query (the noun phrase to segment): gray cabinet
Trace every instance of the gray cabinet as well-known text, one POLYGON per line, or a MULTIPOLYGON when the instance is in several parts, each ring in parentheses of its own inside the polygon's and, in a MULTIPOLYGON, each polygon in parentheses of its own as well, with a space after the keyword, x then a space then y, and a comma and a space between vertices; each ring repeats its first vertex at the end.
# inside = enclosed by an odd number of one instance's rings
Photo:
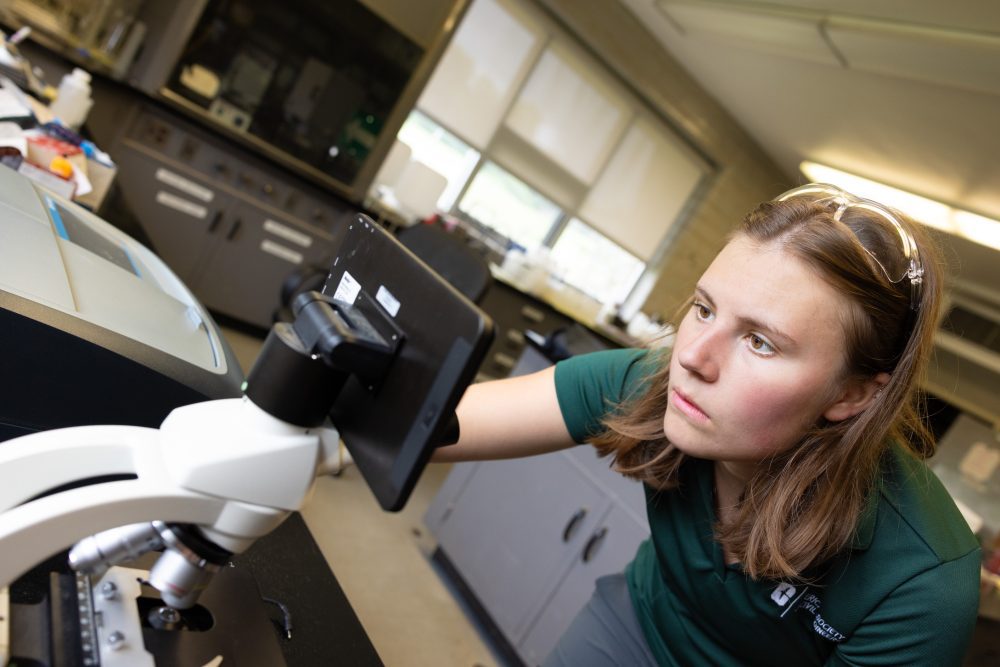
POLYGON ((607 469, 607 461, 598 460, 592 447, 582 445, 573 449, 527 459, 456 464, 425 516, 425 522, 441 550, 511 645, 527 664, 540 664, 592 592, 596 578, 623 570, 648 532, 642 486, 607 469))
POLYGON ((118 151, 115 156, 119 168, 118 183, 127 196, 156 252, 189 287, 201 266, 212 252, 220 233, 222 218, 234 201, 214 187, 210 182, 195 173, 169 166, 132 147, 127 147, 118 151))
POLYGON ((497 328, 496 335, 481 368, 481 372, 488 376, 496 378, 505 377, 511 373, 518 359, 525 347, 525 330, 531 330, 543 334, 547 334, 556 328, 568 326, 572 321, 537 299, 522 293, 513 287, 499 280, 495 280, 484 296, 481 305, 482 309, 490 315, 497 328))
POLYGON ((226 212, 219 227, 217 246, 194 283, 194 290, 205 305, 214 310, 265 327, 270 326, 272 314, 279 299, 280 286, 289 273, 304 265, 326 263, 331 240, 329 235, 248 204, 238 204, 226 212))
POLYGON ((267 329, 279 302, 282 283, 295 269, 312 264, 325 264, 332 251, 334 230, 354 213, 351 207, 283 174, 166 112, 139 106, 111 147, 119 167, 118 182, 126 203, 155 251, 212 311, 267 329))
POLYGON ((531 665, 540 664, 551 651, 560 637, 569 626, 578 610, 582 608, 590 597, 597 577, 621 571, 624 564, 631 561, 639 545, 649 534, 647 523, 636 520, 633 514, 616 505, 612 505, 600 519, 581 550, 576 552, 573 562, 551 597, 531 624, 529 631, 520 643, 520 652, 526 662, 531 665))
POLYGON ((521 355, 531 349, 527 345, 526 332, 530 331, 545 337, 557 330, 570 331, 575 354, 600 349, 621 347, 619 343, 594 330, 587 328, 538 298, 522 292, 498 278, 492 284, 484 296, 479 306, 493 318, 497 332, 480 370, 482 375, 491 378, 499 378, 518 374, 517 369, 521 355))
POLYGON ((493 619, 509 637, 521 637, 540 598, 555 587, 564 569, 569 552, 581 550, 604 502, 599 487, 584 474, 567 465, 562 455, 557 454, 524 461, 504 461, 473 465, 467 491, 455 502, 436 533, 439 544, 445 549, 453 565, 461 571, 466 581, 484 601, 489 600, 493 619))

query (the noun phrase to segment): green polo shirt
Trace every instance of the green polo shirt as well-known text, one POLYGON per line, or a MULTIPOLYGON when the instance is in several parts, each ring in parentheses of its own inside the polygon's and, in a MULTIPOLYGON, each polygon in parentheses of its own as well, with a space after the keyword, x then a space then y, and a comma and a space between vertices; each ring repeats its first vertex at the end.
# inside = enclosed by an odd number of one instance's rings
MULTIPOLYGON (((711 461, 692 459, 682 467, 679 487, 666 492, 645 488, 651 535, 625 570, 631 597, 651 650, 661 665, 960 665, 977 617, 980 547, 947 492, 927 467, 903 450, 894 446, 885 458, 879 481, 848 550, 807 574, 815 581, 807 585, 749 578, 740 565, 727 565, 711 531, 716 519, 713 497, 713 469, 711 461)), ((556 365, 555 382, 560 407, 570 433, 581 443, 601 430, 600 421, 617 402, 639 390, 656 362, 653 354, 639 350, 615 350, 574 357, 556 365)))

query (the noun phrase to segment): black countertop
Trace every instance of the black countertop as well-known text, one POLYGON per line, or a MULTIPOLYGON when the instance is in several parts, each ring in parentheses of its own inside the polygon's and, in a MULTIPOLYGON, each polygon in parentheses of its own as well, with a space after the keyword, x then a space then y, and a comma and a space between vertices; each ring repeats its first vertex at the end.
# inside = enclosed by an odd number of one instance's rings
MULTIPOLYGON (((229 597, 227 602, 239 609, 241 604, 256 604, 259 597, 280 601, 288 609, 293 627, 291 640, 284 636, 280 629, 281 614, 264 602, 259 602, 261 609, 249 610, 245 620, 225 618, 226 636, 244 637, 239 633, 246 628, 248 632, 273 630, 286 667, 326 667, 337 664, 365 667, 383 664, 300 514, 295 512, 275 531, 256 542, 249 550, 233 559, 234 566, 250 573, 253 577, 242 577, 239 589, 222 587, 221 579, 210 583, 201 600, 206 600, 216 583, 218 593, 229 597), (246 625, 246 620, 262 617, 261 610, 277 622, 246 625)), ((26 620, 36 616, 27 610, 33 608, 49 594, 50 573, 68 573, 64 552, 41 563, 11 586, 11 602, 15 605, 27 605, 20 614, 17 607, 12 608, 13 615, 27 614, 26 620)), ((152 565, 155 554, 149 554, 133 564, 144 569, 152 565)), ((238 652, 247 650, 245 644, 261 645, 240 638, 231 646, 238 652)), ((161 656, 167 664, 172 664, 173 649, 161 656)), ((35 645, 34 640, 22 638, 21 649, 35 645)), ((22 629, 34 628, 34 621, 25 620, 22 629)), ((63 645, 72 646, 73 637, 64 637, 63 645)), ((262 647, 273 650, 273 642, 265 640, 262 647)), ((264 659, 268 667, 273 667, 270 659, 264 659)), ((12 649, 19 649, 16 641, 12 649)))
POLYGON ((295 629, 291 640, 282 639, 280 643, 288 667, 327 667, 334 664, 358 666, 383 665, 381 661, 300 514, 295 512, 280 527, 254 544, 249 550, 238 557, 235 561, 251 568, 262 596, 282 601, 289 608, 295 629))

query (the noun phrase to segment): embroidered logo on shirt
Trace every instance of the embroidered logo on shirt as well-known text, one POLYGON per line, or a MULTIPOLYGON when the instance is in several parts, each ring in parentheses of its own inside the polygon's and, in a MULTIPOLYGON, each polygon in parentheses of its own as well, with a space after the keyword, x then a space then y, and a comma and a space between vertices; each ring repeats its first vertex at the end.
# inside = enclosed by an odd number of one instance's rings
POLYGON ((795 596, 797 588, 787 583, 779 583, 772 592, 770 596, 771 600, 780 606, 784 606, 795 596))
POLYGON ((845 639, 845 635, 836 630, 825 621, 819 613, 814 616, 813 628, 821 637, 834 642, 840 642, 845 639))
POLYGON ((823 638, 836 643, 842 642, 846 637, 845 635, 831 626, 819 613, 823 601, 815 594, 811 593, 804 596, 798 606, 798 609, 804 610, 813 615, 812 629, 823 638))

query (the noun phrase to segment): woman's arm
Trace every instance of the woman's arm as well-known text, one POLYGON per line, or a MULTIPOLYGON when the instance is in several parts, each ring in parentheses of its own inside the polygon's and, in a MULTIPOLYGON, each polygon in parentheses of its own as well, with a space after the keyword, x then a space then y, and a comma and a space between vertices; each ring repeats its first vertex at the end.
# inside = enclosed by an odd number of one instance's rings
POLYGON ((554 366, 533 374, 472 385, 468 388, 456 410, 460 429, 460 437, 458 443, 437 449, 432 456, 432 462, 446 462, 514 458, 535 455, 570 447, 575 444, 566 427, 556 396, 554 366))

